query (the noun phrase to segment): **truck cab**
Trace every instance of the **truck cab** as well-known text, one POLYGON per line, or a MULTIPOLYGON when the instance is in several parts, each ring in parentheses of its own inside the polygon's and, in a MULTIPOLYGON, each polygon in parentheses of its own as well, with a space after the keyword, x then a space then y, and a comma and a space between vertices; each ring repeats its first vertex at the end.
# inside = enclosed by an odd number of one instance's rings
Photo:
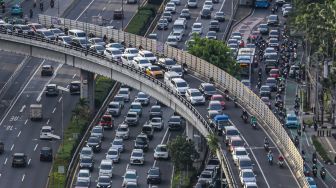
POLYGON ((99 124, 101 126, 107 129, 112 129, 114 125, 114 124, 113 120, 112 115, 108 114, 104 114, 101 118, 99 124))
POLYGON ((214 121, 216 128, 217 129, 219 134, 221 135, 223 130, 224 130, 224 129, 225 126, 229 126, 230 125, 229 120, 229 119, 228 115, 223 114, 218 114, 220 115, 216 115, 214 118, 214 121))

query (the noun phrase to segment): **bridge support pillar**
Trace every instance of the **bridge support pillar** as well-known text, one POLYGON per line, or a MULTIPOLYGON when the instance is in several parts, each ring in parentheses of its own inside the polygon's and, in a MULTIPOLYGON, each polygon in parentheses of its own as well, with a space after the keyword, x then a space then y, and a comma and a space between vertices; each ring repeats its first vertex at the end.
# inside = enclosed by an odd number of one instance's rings
POLYGON ((81 76, 80 74, 81 82, 81 92, 80 97, 86 99, 88 102, 89 108, 91 113, 94 113, 95 111, 95 84, 94 73, 89 72, 81 69, 81 76))
POLYGON ((192 124, 187 121, 186 122, 186 137, 187 135, 188 139, 193 140, 194 138, 194 130, 192 129, 194 129, 192 125, 192 124))

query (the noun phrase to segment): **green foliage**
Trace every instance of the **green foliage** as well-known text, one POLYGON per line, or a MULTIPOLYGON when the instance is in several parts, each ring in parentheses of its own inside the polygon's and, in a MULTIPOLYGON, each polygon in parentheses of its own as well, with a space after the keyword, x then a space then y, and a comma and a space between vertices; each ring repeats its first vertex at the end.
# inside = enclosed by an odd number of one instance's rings
POLYGON ((327 152, 320 142, 318 140, 314 134, 312 137, 313 144, 316 150, 325 162, 329 162, 332 160, 329 157, 327 152))
POLYGON ((235 61, 231 54, 231 50, 229 48, 223 41, 217 40, 213 40, 204 38, 200 38, 199 36, 194 35, 194 42, 190 43, 188 46, 188 52, 198 57, 203 59, 216 66, 224 70, 233 76, 237 76, 240 70, 239 66, 235 61))
POLYGON ((96 79, 95 96, 95 104, 96 108, 99 108, 102 104, 108 94, 112 88, 115 82, 109 78, 102 76, 98 76, 96 79))
POLYGON ((171 187, 174 188, 188 188, 192 187, 193 179, 195 179, 196 175, 196 171, 192 169, 192 170, 187 172, 185 171, 175 171, 174 173, 171 187))
POLYGON ((208 142, 207 143, 212 154, 214 155, 216 154, 216 150, 219 149, 219 144, 218 146, 219 141, 217 137, 213 132, 211 135, 210 133, 207 137, 208 142))
POLYGON ((145 6, 140 8, 136 14, 132 19, 129 24, 125 30, 126 31, 130 33, 131 33, 143 36, 147 30, 152 20, 155 16, 156 10, 159 8, 156 6, 151 5, 147 5, 145 6))
POLYGON ((173 163, 177 171, 188 168, 191 168, 193 163, 193 159, 192 158, 198 155, 197 151, 195 150, 194 143, 191 141, 187 141, 185 136, 177 136, 175 139, 169 142, 168 146, 171 156, 173 163))

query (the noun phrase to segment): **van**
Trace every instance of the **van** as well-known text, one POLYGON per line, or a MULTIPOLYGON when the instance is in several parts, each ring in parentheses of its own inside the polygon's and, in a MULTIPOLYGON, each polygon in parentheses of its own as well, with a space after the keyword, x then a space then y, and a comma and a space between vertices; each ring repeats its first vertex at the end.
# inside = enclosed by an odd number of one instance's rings
POLYGON ((169 71, 165 73, 164 76, 164 81, 167 85, 168 84, 170 83, 172 79, 177 78, 181 78, 181 76, 177 73, 174 71, 169 71))
POLYGON ((105 159, 103 160, 102 160, 100 165, 99 168, 99 176, 107 176, 111 178, 112 178, 113 170, 113 161, 109 159, 105 159))
POLYGON ((187 89, 189 89, 189 85, 188 84, 184 79, 180 78, 173 78, 175 79, 171 79, 170 85, 173 90, 174 90, 180 95, 184 96, 186 92, 187 89))
POLYGON ((86 39, 86 37, 87 37, 85 32, 81 30, 75 29, 71 29, 73 30, 70 30, 69 29, 68 34, 72 39, 77 38, 82 38, 86 39))
POLYGON ((251 160, 249 156, 239 156, 238 158, 237 165, 239 169, 239 171, 243 170, 244 169, 249 169, 253 170, 253 165, 251 160))
POLYGON ((49 140, 47 139, 51 139, 53 138, 49 135, 52 134, 53 130, 54 129, 50 126, 42 126, 41 130, 40 131, 40 138, 41 140, 45 139, 49 140))
POLYGON ((237 136, 241 135, 240 134, 238 130, 235 126, 225 126, 223 130, 223 135, 225 135, 225 143, 228 144, 229 144, 229 141, 230 137, 237 136))
POLYGON ((49 84, 47 85, 45 91, 46 89, 46 96, 58 96, 59 92, 59 90, 56 84, 49 84))
POLYGON ((187 27, 187 22, 185 18, 179 18, 176 20, 175 21, 173 25, 173 32, 179 32, 183 31, 181 32, 184 33, 184 31, 187 27))

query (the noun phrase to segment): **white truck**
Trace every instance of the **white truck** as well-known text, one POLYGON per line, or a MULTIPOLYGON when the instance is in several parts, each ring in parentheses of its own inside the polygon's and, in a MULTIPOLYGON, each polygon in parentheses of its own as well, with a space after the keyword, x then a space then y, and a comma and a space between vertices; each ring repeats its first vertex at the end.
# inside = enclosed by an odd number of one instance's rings
POLYGON ((43 117, 42 108, 42 104, 31 104, 30 107, 30 118, 32 121, 37 120, 41 120, 43 117))

